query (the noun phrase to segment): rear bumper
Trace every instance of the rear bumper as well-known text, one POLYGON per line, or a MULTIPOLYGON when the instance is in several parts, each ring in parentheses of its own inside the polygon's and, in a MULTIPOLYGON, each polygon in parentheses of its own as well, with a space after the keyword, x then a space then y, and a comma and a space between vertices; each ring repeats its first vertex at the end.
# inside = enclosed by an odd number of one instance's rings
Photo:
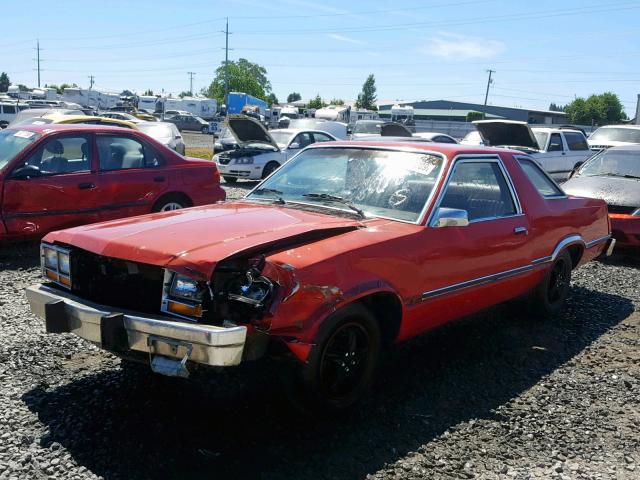
POLYGON ((182 361, 183 366, 186 361, 212 366, 229 366, 238 365, 241 361, 246 339, 247 330, 245 326, 221 327, 176 321, 170 318, 141 316, 134 313, 113 312, 109 307, 90 303, 72 295, 42 284, 27 287, 26 293, 32 312, 44 319, 48 333, 73 333, 91 342, 104 349, 119 354, 135 351, 149 353, 153 368, 154 357, 158 357, 182 361))
POLYGON ((633 247, 640 248, 640 217, 636 216, 620 214, 609 214, 613 236, 616 238, 619 247, 624 248, 633 247))

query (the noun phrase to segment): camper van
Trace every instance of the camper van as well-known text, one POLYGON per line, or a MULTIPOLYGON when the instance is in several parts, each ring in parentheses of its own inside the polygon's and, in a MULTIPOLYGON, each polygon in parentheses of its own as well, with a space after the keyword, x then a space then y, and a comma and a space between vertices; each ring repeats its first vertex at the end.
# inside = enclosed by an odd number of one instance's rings
POLYGON ((414 127, 412 131, 415 131, 414 108, 411 106, 401 106, 396 104, 391 107, 391 121, 402 124, 409 127, 414 127))
POLYGON ((18 113, 23 110, 29 108, 28 105, 22 103, 18 103, 14 101, 0 101, 0 128, 6 128, 15 118, 18 113))
POLYGON ((177 110, 186 111, 195 116, 198 116, 206 120, 210 120, 216 117, 217 111, 217 104, 216 100, 202 97, 185 97, 183 98, 164 98, 164 111, 171 110, 177 110))

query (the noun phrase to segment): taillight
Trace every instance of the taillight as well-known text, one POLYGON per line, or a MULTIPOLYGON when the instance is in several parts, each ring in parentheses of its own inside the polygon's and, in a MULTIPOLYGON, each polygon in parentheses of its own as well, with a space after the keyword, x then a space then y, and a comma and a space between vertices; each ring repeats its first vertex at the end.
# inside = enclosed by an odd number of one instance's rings
POLYGON ((220 183, 221 179, 221 177, 218 168, 217 168, 214 163, 214 182, 219 183, 220 183))

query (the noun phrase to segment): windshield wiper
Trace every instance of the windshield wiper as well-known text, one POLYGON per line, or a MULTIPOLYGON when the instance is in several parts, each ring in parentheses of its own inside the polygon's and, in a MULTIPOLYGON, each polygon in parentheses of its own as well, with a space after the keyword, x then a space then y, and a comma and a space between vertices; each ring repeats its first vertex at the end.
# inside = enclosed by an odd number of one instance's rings
POLYGON ((306 193, 302 195, 304 197, 330 201, 340 203, 348 207, 355 212, 359 214, 362 218, 366 218, 364 211, 356 206, 350 201, 342 197, 329 194, 325 193, 306 193))
POLYGON ((602 176, 608 176, 625 178, 634 179, 640 179, 640 176, 633 175, 629 174, 613 173, 604 173, 606 174, 602 174, 602 176))
POLYGON ((280 204, 284 204, 286 203, 284 199, 282 197, 283 192, 280 191, 276 189, 268 188, 260 188, 253 191, 252 194, 262 195, 265 194, 271 194, 276 196, 277 197, 275 201, 276 203, 280 204))

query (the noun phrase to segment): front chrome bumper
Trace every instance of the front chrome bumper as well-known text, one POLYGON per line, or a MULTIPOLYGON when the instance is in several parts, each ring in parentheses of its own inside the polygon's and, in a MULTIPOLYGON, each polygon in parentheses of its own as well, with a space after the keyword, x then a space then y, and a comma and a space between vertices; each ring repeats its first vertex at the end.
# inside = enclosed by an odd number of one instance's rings
POLYGON ((91 342, 104 349, 119 354, 135 351, 149 353, 152 370, 168 375, 187 376, 185 365, 186 361, 212 366, 229 366, 238 365, 241 361, 246 339, 247 330, 245 326, 222 327, 189 323, 160 316, 141 316, 135 313, 114 311, 109 307, 90 303, 63 291, 41 284, 27 287, 26 293, 32 312, 45 320, 47 333, 71 332, 91 342))

